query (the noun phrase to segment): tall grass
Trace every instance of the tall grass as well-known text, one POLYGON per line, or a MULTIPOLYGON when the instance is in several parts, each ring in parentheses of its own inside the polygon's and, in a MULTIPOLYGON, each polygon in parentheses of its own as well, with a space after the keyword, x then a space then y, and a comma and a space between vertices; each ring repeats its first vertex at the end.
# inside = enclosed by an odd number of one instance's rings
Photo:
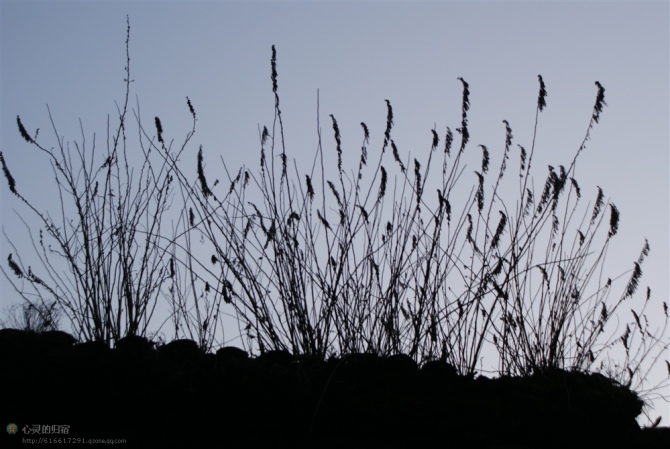
MULTIPOLYGON (((143 126, 138 106, 136 117, 144 161, 135 180, 127 158, 126 124, 130 77, 128 57, 125 101, 101 166, 94 165, 95 148, 75 145, 78 168, 54 127, 60 152, 49 150, 30 135, 18 118, 19 131, 28 144, 45 152, 52 160, 64 211, 64 197, 72 199, 77 220, 73 223, 64 218, 60 227, 23 197, 2 156, 0 160, 11 192, 30 207, 60 250, 46 250, 42 229, 33 245, 43 264, 39 277, 10 254, 9 269, 36 292, 61 304, 82 338, 111 341, 128 334, 144 335, 159 297, 168 304, 175 335, 194 337, 205 350, 215 345, 225 315, 236 316, 241 345, 253 352, 281 349, 321 357, 342 353, 407 354, 419 362, 440 359, 472 377, 485 351, 497 354, 499 374, 519 375, 549 369, 605 370, 626 385, 643 380, 669 344, 662 338, 668 327, 667 303, 653 304, 648 288, 642 310, 630 309, 650 247, 646 239, 620 293, 613 292, 615 280, 601 274, 611 240, 618 235, 619 209, 600 190, 583 193, 573 173, 605 106, 605 88, 596 81, 594 107, 582 141, 569 164, 548 167, 538 191, 532 177, 538 123, 547 104, 547 88, 540 75, 532 142, 515 146, 511 124, 501 121, 499 150, 471 144, 469 128, 470 90, 467 81, 459 77, 461 121, 455 129, 431 130, 424 143, 423 156, 406 154, 395 143, 392 102, 386 100, 386 127, 377 137, 361 122, 358 164, 350 172, 344 168, 342 134, 337 118, 329 114, 330 139, 322 136, 321 117, 317 111, 318 145, 311 169, 302 173, 286 147, 280 103, 276 48, 271 47, 271 86, 275 101, 273 124, 259 131, 259 166, 231 170, 221 158, 228 182, 209 182, 205 148, 182 163, 195 130, 196 111, 187 98, 193 126, 177 149, 166 137, 160 117, 154 119, 155 133, 143 126), (160 221, 176 197, 181 201, 179 214, 168 233, 160 221), (645 315, 653 305, 666 316, 663 330, 651 330, 645 315), (627 318, 626 328, 610 330, 607 323, 623 309, 627 318), (50 257, 55 254, 69 265, 68 277, 53 270, 50 257), (207 261, 194 256, 196 239, 208 247, 207 261), (482 153, 477 166, 466 170, 465 157, 472 152, 482 153), (624 361, 611 363, 610 350, 619 347, 625 354, 624 361), (499 154, 499 166, 492 167, 491 154, 499 154)), ((33 301, 23 284, 13 284, 27 301, 33 301)))
POLYGON ((19 249, 8 239, 14 251, 8 257, 8 264, 15 277, 13 281, 3 267, 3 272, 25 301, 35 310, 46 310, 46 303, 53 302, 70 321, 79 339, 101 341, 111 345, 125 335, 146 335, 163 284, 170 276, 164 264, 165 251, 159 244, 162 228, 162 216, 170 206, 168 195, 173 178, 166 164, 152 160, 151 149, 144 151, 142 163, 135 168, 130 161, 128 137, 126 131, 130 89, 129 22, 126 43, 126 87, 124 100, 117 113, 118 122, 115 127, 108 121, 106 148, 100 150, 94 135, 92 141, 87 141, 81 122, 81 142, 67 143, 59 133, 50 112, 51 125, 57 142, 55 148, 39 143, 37 132, 33 138, 17 115, 17 124, 22 138, 31 146, 46 154, 52 166, 60 204, 52 211, 39 211, 21 192, 20 185, 16 183, 1 152, 0 161, 11 192, 33 213, 40 227, 36 236, 27 220, 20 216, 28 231, 39 268, 25 267, 21 256, 25 250, 19 249), (60 218, 54 220, 51 212, 60 213, 60 218))
MULTIPOLYGON (((234 176, 223 161, 229 184, 212 189, 205 174, 203 149, 198 154, 198 186, 182 183, 191 190, 186 198, 189 210, 197 216, 216 263, 207 271, 218 281, 214 291, 237 312, 250 345, 260 350, 281 349, 322 357, 342 352, 405 353, 419 361, 438 359, 450 362, 464 374, 473 374, 485 347, 494 347, 500 358, 500 373, 525 374, 548 368, 589 369, 608 344, 602 343, 606 322, 637 290, 649 244, 645 241, 621 295, 611 299, 611 279, 598 283, 609 244, 618 231, 619 211, 613 203, 606 203, 603 190, 595 191, 592 205, 583 206, 582 193, 573 171, 605 106, 604 87, 596 81, 596 101, 582 142, 568 166, 549 167, 542 190, 534 191, 531 167, 536 149, 534 136, 530 147, 514 146, 511 125, 503 120, 501 163, 491 174, 489 149, 480 144, 481 164, 471 173, 464 172, 463 155, 470 150, 468 123, 470 86, 462 78, 461 124, 454 132, 448 126, 441 139, 436 129, 426 143, 426 158, 402 157, 393 138, 393 107, 387 99, 387 117, 381 145, 373 150, 367 125, 362 123, 359 165, 349 174, 343 169, 341 132, 336 117, 329 115, 334 147, 330 157, 324 149, 319 121, 318 149, 310 172, 300 173, 296 163, 289 167, 279 98, 276 51, 272 48, 271 75, 276 117, 270 131, 265 126, 260 134, 260 164, 256 172, 241 167, 234 176), (518 180, 517 197, 504 200, 500 197, 504 178, 514 166, 518 180), (455 196, 456 184, 469 176, 475 181, 467 199, 455 196), (437 176, 440 189, 426 190, 430 176, 437 176), (331 178, 325 177, 326 164, 338 167, 331 178)), ((534 130, 546 103, 547 89, 540 75, 534 130)), ((639 327, 646 339, 662 343, 639 327)))

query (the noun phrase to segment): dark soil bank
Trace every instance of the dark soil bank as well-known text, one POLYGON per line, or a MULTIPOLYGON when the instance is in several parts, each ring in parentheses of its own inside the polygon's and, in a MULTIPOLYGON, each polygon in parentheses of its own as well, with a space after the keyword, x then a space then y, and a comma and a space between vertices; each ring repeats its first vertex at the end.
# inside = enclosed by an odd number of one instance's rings
POLYGON ((61 332, 37 334, 5 329, 0 331, 2 401, 0 407, 3 428, 13 422, 19 430, 14 436, 3 430, 2 444, 21 445, 22 438, 81 439, 126 439, 125 447, 339 447, 511 447, 543 448, 548 447, 670 447, 669 429, 640 430, 635 420, 643 404, 635 394, 600 375, 556 371, 525 378, 460 378, 452 366, 436 361, 419 367, 407 356, 378 357, 358 353, 327 361, 295 357, 285 352, 271 352, 254 359, 237 348, 222 348, 215 354, 203 354, 192 340, 178 340, 158 348, 138 337, 122 339, 114 350, 94 343, 77 344, 72 336, 61 332), (68 434, 42 433, 24 434, 36 425, 69 425, 68 434))

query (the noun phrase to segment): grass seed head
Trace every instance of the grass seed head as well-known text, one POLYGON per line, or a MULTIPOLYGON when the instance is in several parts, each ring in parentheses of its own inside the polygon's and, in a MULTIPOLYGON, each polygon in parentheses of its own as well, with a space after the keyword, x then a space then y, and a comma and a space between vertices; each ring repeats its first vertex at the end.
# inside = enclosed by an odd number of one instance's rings
POLYGON ((202 194, 206 198, 212 194, 212 192, 208 186, 207 181, 204 174, 203 165, 203 158, 202 145, 200 147, 197 158, 197 171, 199 182, 200 180, 202 194))
POLYGON ((187 105, 191 114, 192 115, 194 120, 196 119, 196 114, 191 102, 191 100, 187 97, 186 96, 187 101, 187 105))
POLYGON ((613 236, 617 233, 618 229, 619 219, 619 212, 615 205, 611 203, 610 204, 609 203, 611 210, 610 219, 610 228, 608 234, 609 238, 613 236))
POLYGON ((10 253, 8 257, 8 263, 10 268, 15 274, 18 278, 23 278, 24 274, 18 264, 14 261, 12 257, 12 253, 10 253))
POLYGON ((604 94, 605 90, 603 86, 597 81, 595 81, 595 85, 597 86, 598 90, 596 101, 594 107, 592 118, 595 123, 599 122, 600 115, 603 109, 603 106, 607 105, 604 99, 604 94))
POLYGON ((17 123, 19 130, 20 134, 24 140, 29 143, 34 143, 34 141, 30 136, 23 125, 19 116, 17 114, 17 123))
POLYGON ((6 165, 4 157, 2 152, 0 152, 0 162, 2 165, 2 169, 5 176, 7 180, 10 191, 16 195, 18 195, 17 191, 16 190, 16 184, 15 179, 14 179, 6 165))
POLYGON ((369 131, 367 125, 363 122, 360 123, 364 131, 364 141, 367 143, 369 143, 369 131))
POLYGON ((161 144, 164 143, 162 135, 163 131, 162 125, 160 119, 156 115, 155 120, 155 124, 157 131, 157 136, 158 140, 161 144))
POLYGON ((540 89, 539 91, 537 107, 538 107, 539 111, 542 111, 546 105, 546 101, 547 93, 543 79, 541 75, 538 75, 538 80, 540 85, 540 89))

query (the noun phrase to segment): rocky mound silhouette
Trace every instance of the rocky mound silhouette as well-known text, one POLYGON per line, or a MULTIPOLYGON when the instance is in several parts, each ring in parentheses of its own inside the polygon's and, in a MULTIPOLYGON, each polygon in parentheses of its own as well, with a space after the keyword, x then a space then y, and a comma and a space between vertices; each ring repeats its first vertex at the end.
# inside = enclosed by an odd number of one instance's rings
POLYGON ((557 370, 522 378, 505 377, 495 378, 459 376, 452 366, 435 360, 419 367, 408 355, 381 357, 368 354, 351 354, 327 360, 292 355, 284 351, 271 351, 253 359, 236 347, 223 347, 214 354, 204 353, 193 340, 177 340, 159 347, 141 337, 125 337, 112 349, 95 342, 78 343, 70 334, 54 331, 39 334, 4 328, 0 332, 0 350, 5 360, 1 375, 3 398, 0 414, 4 424, 15 423, 20 431, 14 435, 2 434, 7 443, 20 443, 24 426, 45 425, 69 425, 69 433, 59 438, 120 438, 132 447, 228 447, 236 443, 248 447, 270 447, 279 444, 290 447, 430 447, 606 447, 670 447, 668 429, 640 429, 636 421, 643 404, 636 394, 601 375, 557 370))

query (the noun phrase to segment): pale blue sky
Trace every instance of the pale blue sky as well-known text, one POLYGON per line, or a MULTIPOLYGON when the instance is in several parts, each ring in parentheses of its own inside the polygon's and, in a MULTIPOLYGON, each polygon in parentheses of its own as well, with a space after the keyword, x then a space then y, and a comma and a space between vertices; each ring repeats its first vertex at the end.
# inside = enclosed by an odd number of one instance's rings
MULTIPOLYGON (((274 100, 270 80, 271 45, 277 45, 279 89, 289 157, 311 162, 316 148, 316 91, 320 90, 321 123, 326 151, 334 151, 328 114, 338 119, 343 147, 357 158, 362 136, 359 123, 365 121, 372 132, 370 150, 382 144, 387 98, 394 107, 394 139, 402 154, 426 154, 434 125, 442 137, 446 126, 456 129, 460 124, 461 76, 471 85, 470 149, 484 143, 497 163, 504 141, 503 118, 511 124, 515 143, 530 147, 538 90, 537 75, 542 74, 548 90, 547 109, 541 114, 535 164, 536 185, 544 181, 545 165, 569 164, 584 135, 596 95, 595 80, 603 84, 607 104, 577 167, 576 176, 586 197, 593 198, 598 185, 621 211, 620 233, 609 248, 607 268, 611 277, 631 268, 647 237, 652 249, 643 267, 642 285, 650 287, 656 302, 669 301, 669 80, 669 7, 667 3, 402 3, 164 3, 36 3, 2 2, 2 58, 0 147, 22 193, 45 208, 54 202, 52 176, 48 161, 22 140, 16 128, 16 114, 31 133, 40 127, 40 142, 53 140, 45 104, 49 105, 64 140, 80 140, 79 117, 89 138, 95 132, 102 143, 108 114, 113 114, 123 94, 126 14, 130 15, 132 90, 138 96, 145 125, 160 117, 166 134, 180 141, 191 126, 184 98, 189 96, 199 117, 192 152, 202 143, 210 171, 220 167, 219 154, 233 170, 244 164, 255 170, 259 158, 258 127, 272 124, 274 100)), ((5 232, 19 244, 26 233, 12 209, 22 210, 3 182, 0 191, 0 218, 5 232)), ((2 310, 18 300, 5 278, 0 276, 2 310)), ((668 405, 661 402, 653 416, 662 415, 665 426, 670 420, 668 405)), ((4 237, 0 241, 2 264, 11 251, 4 237)))

